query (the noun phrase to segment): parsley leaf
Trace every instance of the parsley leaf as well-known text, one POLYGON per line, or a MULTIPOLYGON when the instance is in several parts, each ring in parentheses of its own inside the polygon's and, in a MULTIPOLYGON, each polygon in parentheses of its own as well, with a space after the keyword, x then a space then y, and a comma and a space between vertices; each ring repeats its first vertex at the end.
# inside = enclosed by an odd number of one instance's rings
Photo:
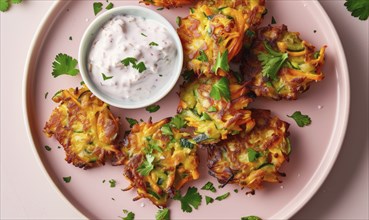
POLYGON ((71 176, 67 176, 69 177, 63 177, 64 182, 69 183, 71 180, 71 176))
POLYGON ((208 112, 216 112, 217 110, 215 106, 212 106, 208 108, 208 112))
POLYGON ((206 54, 203 50, 200 50, 199 52, 200 54, 197 58, 197 60, 205 62, 208 62, 208 58, 206 54))
POLYGON ((231 96, 230 91, 229 85, 229 81, 226 77, 222 77, 220 80, 213 84, 210 94, 210 98, 211 97, 215 100, 220 100, 222 96, 226 101, 230 101, 231 96))
POLYGON ((242 217, 241 220, 263 220, 259 217, 255 216, 249 216, 245 217, 242 217))
POLYGON ((216 188, 214 187, 213 183, 209 181, 210 182, 208 182, 200 189, 204 190, 208 190, 212 192, 216 192, 216 188))
POLYGON ((181 17, 177 16, 176 18, 176 22, 178 26, 181 26, 181 17))
POLYGON ((224 194, 215 198, 216 200, 221 201, 227 198, 228 196, 229 198, 230 193, 228 192, 224 194))
POLYGON ((207 205, 214 202, 214 199, 208 196, 205 196, 206 205, 207 205))
POLYGON ((299 111, 295 111, 297 112, 294 112, 291 116, 287 115, 288 117, 293 118, 299 127, 303 127, 311 124, 311 119, 308 115, 304 115, 299 111))
POLYGON ((74 76, 78 74, 80 72, 79 71, 76 67, 78 63, 78 61, 70 56, 66 54, 59 53, 56 57, 55 60, 52 64, 53 71, 52 74, 54 77, 54 78, 64 74, 67 75, 74 76))
POLYGON ((18 4, 22 2, 22 0, 11 0, 11 3, 16 4, 18 4))
POLYGON ((288 58, 288 53, 281 53, 273 50, 273 49, 269 44, 264 41, 264 46, 268 53, 262 52, 259 53, 258 58, 262 65, 262 72, 263 76, 273 80, 277 80, 277 76, 278 72, 288 58))
POLYGON ((227 72, 230 70, 230 69, 228 61, 228 50, 226 50, 222 55, 219 51, 218 53, 215 65, 213 66, 212 71, 216 74, 219 68, 227 72))
POLYGON ((179 200, 181 203, 181 208, 183 212, 188 212, 188 213, 192 212, 193 208, 197 209, 201 203, 202 199, 202 196, 197 192, 197 188, 195 187, 189 187, 186 194, 182 197, 180 193, 177 192, 173 199, 175 200, 179 200))
POLYGON ((155 219, 158 220, 169 220, 169 218, 170 210, 168 208, 164 208, 164 209, 157 210, 159 211, 156 213, 155 219))
POLYGON ((201 121, 212 120, 210 116, 205 112, 204 112, 200 118, 201 121))
POLYGON ((153 155, 148 154, 146 155, 146 159, 137 169, 137 170, 142 176, 146 176, 149 175, 150 172, 154 169, 154 165, 152 164, 155 158, 153 155))
POLYGON ((136 215, 132 212, 128 212, 127 210, 123 210, 123 214, 124 213, 128 215, 125 217, 121 217, 122 220, 134 220, 135 216, 136 215))
POLYGON ((103 73, 101 73, 104 81, 108 80, 112 78, 114 77, 112 76, 107 76, 103 73))
POLYGON ((352 16, 355 17, 359 18, 361 20, 367 20, 369 16, 369 1, 367 0, 346 0, 345 5, 348 11, 350 11, 352 16))
POLYGON ((132 57, 128 57, 124 59, 120 62, 124 65, 127 66, 131 63, 132 64, 136 64, 137 60, 136 58, 132 57))
POLYGON ((183 128, 186 124, 186 121, 182 118, 177 115, 176 116, 172 118, 169 124, 171 127, 175 127, 175 128, 179 129, 183 128))
POLYGON ((109 181, 111 189, 112 187, 113 189, 116 185, 116 180, 112 179, 110 180, 109 181))
POLYGON ((149 46, 160 46, 155 42, 151 42, 150 41, 149 46))
POLYGON ((259 157, 260 157, 260 153, 251 148, 248 148, 247 150, 248 154, 248 158, 249 162, 253 162, 254 161, 259 157))
POLYGON ((126 119, 129 124, 131 128, 136 124, 138 124, 138 121, 135 119, 130 118, 126 117, 126 119))
POLYGON ((151 105, 145 108, 146 110, 147 111, 151 113, 158 111, 160 108, 160 106, 158 105, 151 105))
POLYGON ((113 8, 114 6, 114 4, 110 2, 106 7, 105 9, 109 10, 113 8))
POLYGON ((100 2, 94 2, 93 4, 93 8, 95 16, 99 13, 102 9, 103 4, 100 2))
POLYGON ((45 148, 47 151, 51 151, 52 150, 50 146, 46 145, 45 148))
POLYGON ((276 24, 277 23, 274 17, 275 16, 272 16, 271 23, 272 24, 276 24))
POLYGON ((127 66, 131 63, 133 68, 137 69, 139 72, 140 73, 141 73, 146 70, 146 67, 144 63, 142 62, 141 62, 137 64, 137 59, 133 57, 128 57, 124 59, 120 62, 124 65, 127 66))
POLYGON ((10 5, 9 2, 9 0, 0 0, 0 11, 4 12, 8 10, 10 5))
POLYGON ((173 134, 169 125, 170 124, 166 124, 162 126, 161 129, 162 134, 169 136, 173 135, 173 134))
POLYGON ((133 68, 137 69, 139 72, 140 73, 141 73, 147 69, 144 63, 142 62, 138 63, 137 65, 135 64, 133 64, 133 68))

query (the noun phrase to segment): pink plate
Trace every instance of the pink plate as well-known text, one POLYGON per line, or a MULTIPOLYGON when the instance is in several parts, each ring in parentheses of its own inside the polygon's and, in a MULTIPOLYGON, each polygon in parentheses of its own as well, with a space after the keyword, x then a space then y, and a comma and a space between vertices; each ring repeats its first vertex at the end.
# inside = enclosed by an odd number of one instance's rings
MULTIPOLYGON (((345 56, 338 36, 331 22, 325 12, 317 1, 303 1, 276 0, 267 2, 268 13, 263 24, 270 24, 272 15, 279 24, 287 24, 290 31, 299 31, 302 37, 316 46, 328 45, 324 70, 326 77, 322 82, 312 85, 309 91, 302 95, 298 101, 282 101, 276 102, 258 98, 250 107, 270 109, 283 120, 290 123, 291 142, 293 146, 290 162, 281 169, 288 174, 281 184, 266 184, 264 189, 251 196, 245 196, 246 190, 232 191, 238 187, 230 185, 213 193, 199 189, 208 181, 212 181, 217 187, 217 181, 206 173, 206 153, 200 149, 201 163, 200 168, 202 176, 199 180, 187 185, 184 190, 189 186, 196 186, 203 196, 208 195, 214 198, 226 192, 232 193, 229 198, 206 205, 204 199, 199 209, 189 213, 183 213, 177 200, 169 203, 172 219, 239 219, 243 216, 255 215, 265 219, 284 219, 292 217, 314 194, 327 176, 339 152, 346 129, 349 105, 349 79, 345 56), (286 116, 298 110, 312 118, 312 125, 302 128, 298 127, 292 119, 286 116)), ((51 97, 59 90, 79 86, 82 77, 63 76, 53 79, 51 65, 57 53, 66 53, 76 58, 81 37, 88 25, 95 17, 91 1, 58 1, 52 7, 38 30, 30 50, 25 71, 24 86, 24 111, 29 135, 34 147, 35 153, 48 177, 69 202, 87 218, 110 219, 118 219, 124 209, 134 212, 137 219, 153 219, 158 209, 147 200, 132 201, 136 194, 134 190, 126 192, 120 191, 129 185, 122 175, 122 167, 114 167, 109 164, 95 169, 83 170, 66 163, 64 159, 64 151, 55 140, 45 137, 42 130, 52 111, 57 105, 51 101, 51 97), (111 188, 109 182, 112 178, 117 181, 116 187, 111 188), (66 183, 62 180, 67 176, 72 176, 71 182, 66 183), (44 145, 50 146, 52 150, 46 151, 44 145)), ((122 130, 128 130, 128 124, 123 118, 128 117, 147 120, 151 115, 154 121, 176 114, 178 84, 170 94, 158 103, 161 107, 158 112, 150 114, 143 109, 133 110, 112 109, 115 114, 121 117, 122 130)), ((188 12, 188 6, 183 8, 158 11, 174 25, 177 16, 185 17, 188 12)), ((126 5, 138 5, 137 1, 113 1, 115 6, 126 5)), ((100 1, 106 6, 106 1, 100 1)), ((156 7, 149 7, 155 11, 156 7)))

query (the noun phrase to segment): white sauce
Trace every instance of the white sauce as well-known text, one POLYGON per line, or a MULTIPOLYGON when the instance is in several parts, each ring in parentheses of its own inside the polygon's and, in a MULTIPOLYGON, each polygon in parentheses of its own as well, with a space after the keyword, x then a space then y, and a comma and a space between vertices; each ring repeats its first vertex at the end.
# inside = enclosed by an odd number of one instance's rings
POLYGON ((89 72, 98 88, 113 98, 134 101, 142 100, 150 98, 150 95, 161 89, 173 71, 177 52, 174 41, 165 27, 156 21, 128 15, 120 16, 113 18, 104 25, 97 35, 90 50, 88 60, 89 72), (137 61, 136 65, 143 61, 147 69, 140 73, 131 63, 127 67, 120 62, 129 57, 134 57, 137 61), (158 46, 150 45, 151 42, 155 42, 158 46), (104 80, 102 73, 109 78, 104 80))

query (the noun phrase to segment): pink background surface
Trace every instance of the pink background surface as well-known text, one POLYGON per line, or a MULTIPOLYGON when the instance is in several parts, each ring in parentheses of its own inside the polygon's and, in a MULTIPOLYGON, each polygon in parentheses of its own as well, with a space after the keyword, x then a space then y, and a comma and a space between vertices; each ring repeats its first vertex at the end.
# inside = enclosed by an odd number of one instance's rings
MULTIPOLYGON (((21 105, 21 93, 24 62, 32 38, 40 21, 52 3, 52 1, 27 1, 20 5, 13 6, 9 12, 1 14, 1 128, 1 218, 41 218, 50 219, 81 218, 81 216, 63 200, 48 182, 38 166, 32 151, 24 126, 21 105)), ((368 22, 361 22, 349 15, 343 6, 344 1, 320 1, 331 18, 340 36, 347 56, 350 73, 351 87, 351 111, 346 138, 337 162, 328 178, 315 196, 294 218, 319 218, 368 219, 368 73, 368 22)), ((109 202, 119 188, 111 190, 112 196, 105 197, 108 201, 100 200, 90 204, 97 206, 101 203, 109 202)), ((94 172, 87 174, 83 172, 84 178, 93 178, 94 172)), ((63 157, 61 151, 54 154, 55 158, 63 157)), ((107 173, 107 180, 111 178, 120 179, 107 173)), ((65 39, 76 33, 66 33, 65 39)), ((47 118, 48 113, 44 112, 40 114, 47 118)), ((44 91, 39 91, 39 95, 43 96, 44 91)), ((71 172, 75 171, 74 167, 70 167, 71 172)), ((66 39, 66 43, 77 43, 76 41, 68 42, 66 39)), ((56 51, 51 51, 52 58, 56 51)), ((111 170, 110 166, 102 169, 111 170)), ((69 53, 74 56, 75 51, 69 53)), ((120 174, 120 167, 116 173, 120 174)), ((69 52, 67 48, 63 52, 69 52)), ((51 96, 54 92, 49 91, 51 96)))

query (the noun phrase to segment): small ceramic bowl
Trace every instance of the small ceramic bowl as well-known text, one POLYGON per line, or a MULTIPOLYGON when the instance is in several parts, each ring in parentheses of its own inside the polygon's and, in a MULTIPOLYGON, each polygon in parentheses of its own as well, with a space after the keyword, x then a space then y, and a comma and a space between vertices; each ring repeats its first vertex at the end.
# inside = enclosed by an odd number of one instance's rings
POLYGON ((86 30, 80 42, 78 61, 79 61, 79 69, 84 82, 94 95, 103 101, 113 106, 128 109, 135 109, 148 106, 157 102, 169 93, 175 85, 181 73, 183 62, 183 51, 181 42, 176 31, 170 23, 162 16, 156 12, 146 8, 138 6, 121 6, 107 11, 96 18, 89 26, 86 30), (177 53, 176 58, 172 61, 174 66, 173 71, 165 83, 161 88, 151 93, 145 100, 136 101, 114 98, 97 87, 90 74, 88 68, 88 58, 91 46, 100 30, 108 21, 119 15, 130 15, 156 21, 165 27, 173 39, 177 53))

